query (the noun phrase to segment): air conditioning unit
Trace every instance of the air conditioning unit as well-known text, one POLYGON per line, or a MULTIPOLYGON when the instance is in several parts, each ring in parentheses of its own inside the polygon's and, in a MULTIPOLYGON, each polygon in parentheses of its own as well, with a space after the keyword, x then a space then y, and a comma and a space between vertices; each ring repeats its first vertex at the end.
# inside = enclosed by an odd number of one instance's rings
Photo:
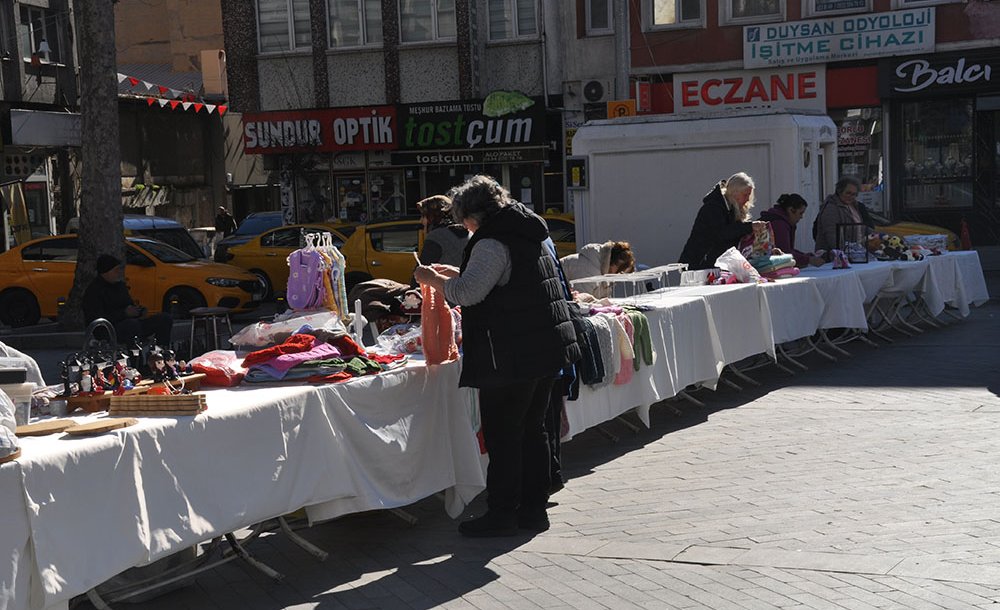
POLYGON ((603 103, 615 99, 614 83, 613 79, 594 79, 592 80, 582 81, 582 94, 584 103, 603 103))

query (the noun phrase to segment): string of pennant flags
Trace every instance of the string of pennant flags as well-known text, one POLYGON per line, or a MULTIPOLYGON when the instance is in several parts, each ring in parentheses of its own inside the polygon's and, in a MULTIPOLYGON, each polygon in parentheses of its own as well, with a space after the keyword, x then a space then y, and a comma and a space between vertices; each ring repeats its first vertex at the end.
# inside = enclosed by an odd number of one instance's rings
POLYGON ((156 92, 160 97, 145 96, 148 107, 157 104, 162 108, 169 107, 172 111, 181 108, 184 112, 193 109, 196 114, 203 110, 210 114, 216 112, 220 117, 228 111, 228 105, 200 103, 194 94, 149 82, 121 73, 117 73, 118 83, 128 82, 133 89, 142 86, 148 92, 156 92))

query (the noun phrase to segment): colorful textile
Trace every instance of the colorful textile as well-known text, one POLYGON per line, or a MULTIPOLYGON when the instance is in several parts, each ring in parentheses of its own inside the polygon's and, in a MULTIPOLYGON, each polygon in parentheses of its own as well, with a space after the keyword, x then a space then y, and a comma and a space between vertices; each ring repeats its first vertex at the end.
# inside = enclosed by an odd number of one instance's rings
POLYGON ((456 360, 458 356, 458 350, 455 340, 453 322, 451 312, 442 292, 424 283, 421 287, 422 303, 421 308, 421 337, 423 353, 427 364, 433 365, 456 360))
POLYGON ((281 355, 273 359, 255 366, 268 365, 279 373, 283 373, 298 365, 311 360, 340 357, 341 355, 340 350, 334 346, 326 343, 320 343, 309 350, 302 352, 281 355))
POLYGON ((281 355, 302 352, 306 351, 312 348, 316 340, 314 336, 303 334, 293 334, 282 343, 271 347, 249 353, 244 359, 242 363, 244 367, 249 367, 253 365, 266 362, 281 355))
POLYGON ((633 348, 635 355, 633 362, 634 371, 638 371, 641 365, 640 360, 640 355, 643 364, 649 365, 653 365, 653 355, 651 338, 649 324, 648 320, 644 314, 638 311, 629 311, 628 314, 634 328, 633 339, 633 348))
POLYGON ((618 318, 624 329, 627 341, 622 350, 620 370, 614 381, 614 385, 622 385, 630 382, 634 373, 634 363, 635 355, 633 346, 634 338, 634 326, 630 318, 627 314, 622 314, 618 318))

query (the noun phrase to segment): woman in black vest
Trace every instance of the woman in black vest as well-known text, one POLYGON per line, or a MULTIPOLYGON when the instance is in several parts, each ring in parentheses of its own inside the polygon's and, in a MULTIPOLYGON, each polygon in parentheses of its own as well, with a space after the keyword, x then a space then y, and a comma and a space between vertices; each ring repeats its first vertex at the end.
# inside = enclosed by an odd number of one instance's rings
POLYGON ((478 388, 484 436, 490 459, 487 475, 488 511, 484 516, 463 522, 458 529, 463 535, 475 537, 511 536, 520 529, 543 531, 549 528, 546 506, 549 487, 549 459, 544 428, 544 417, 552 384, 562 367, 579 359, 580 352, 554 261, 542 244, 549 234, 543 220, 511 197, 505 189, 489 176, 476 176, 450 191, 453 216, 473 234, 465 249, 461 269, 443 265, 419 266, 414 275, 419 282, 443 290, 448 301, 462 306, 463 356, 460 386, 478 388))

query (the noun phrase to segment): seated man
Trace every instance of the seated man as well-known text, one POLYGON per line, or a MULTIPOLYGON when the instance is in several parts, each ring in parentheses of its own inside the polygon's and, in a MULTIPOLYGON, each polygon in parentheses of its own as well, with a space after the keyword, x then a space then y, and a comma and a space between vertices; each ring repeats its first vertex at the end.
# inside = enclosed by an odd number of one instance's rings
POLYGON ((134 337, 143 339, 155 334, 157 345, 165 347, 170 343, 173 319, 169 314, 163 313, 145 317, 146 308, 134 303, 124 279, 124 266, 121 261, 110 255, 102 255, 98 258, 96 267, 98 274, 86 289, 83 298, 83 309, 86 322, 89 323, 98 318, 104 318, 114 326, 119 343, 126 343, 134 337))

